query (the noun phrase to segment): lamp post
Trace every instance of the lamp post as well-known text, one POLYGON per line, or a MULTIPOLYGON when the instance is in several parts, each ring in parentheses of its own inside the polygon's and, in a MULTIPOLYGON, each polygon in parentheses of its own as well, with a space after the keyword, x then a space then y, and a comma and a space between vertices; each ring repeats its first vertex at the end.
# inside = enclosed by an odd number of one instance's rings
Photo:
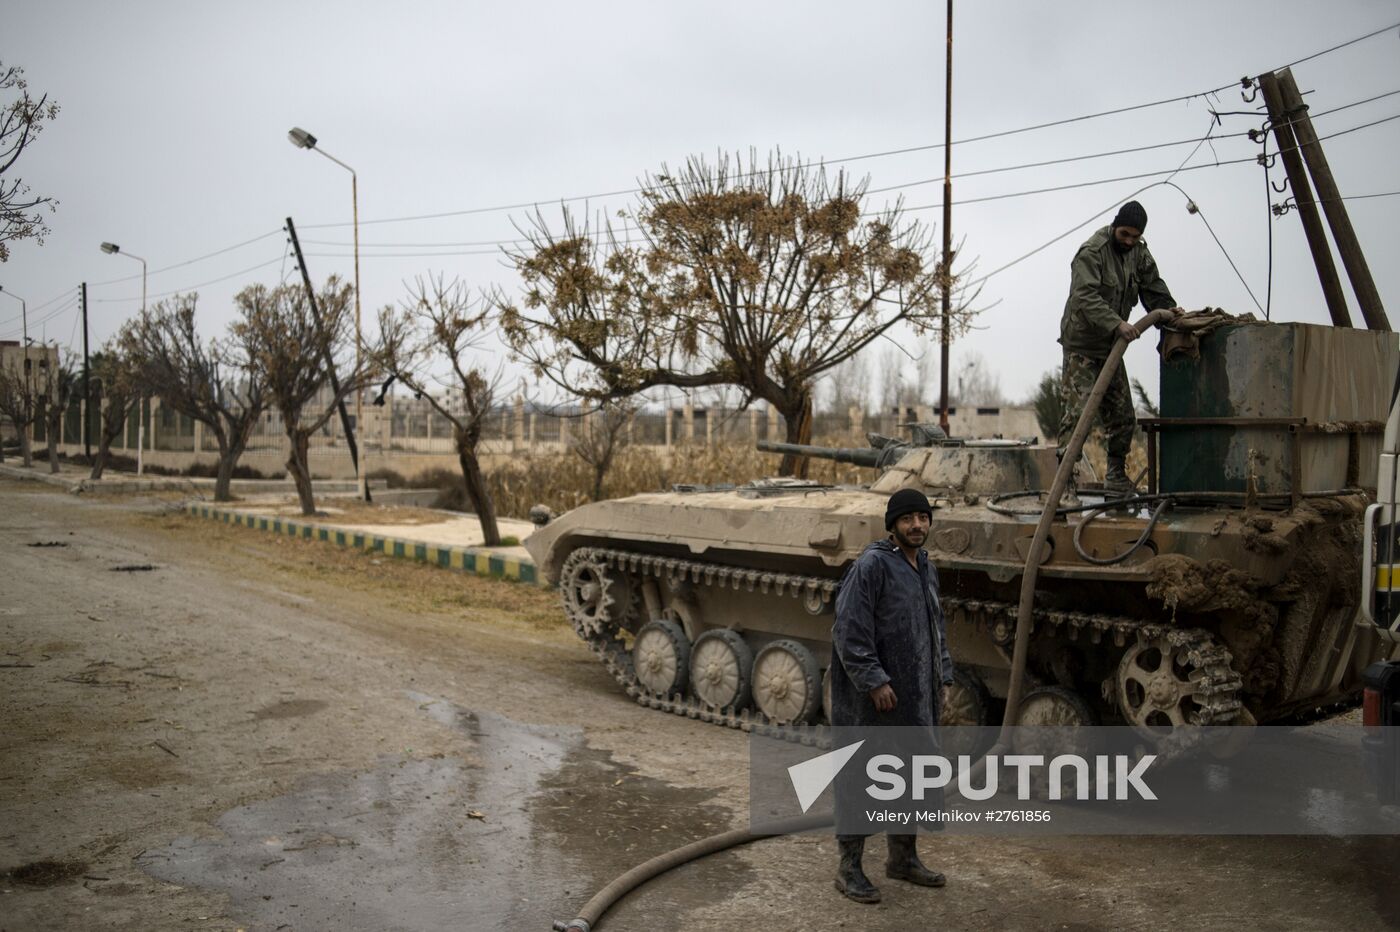
POLYGON ((146 311, 147 281, 147 263, 145 259, 129 252, 123 252, 118 245, 108 242, 103 242, 100 247, 103 252, 109 254, 120 254, 138 261, 142 264, 142 311, 146 311))
MULTIPOLYGON (((128 252, 123 252, 118 245, 108 242, 103 242, 100 247, 103 252, 109 254, 120 254, 139 261, 142 265, 142 302, 141 309, 144 316, 146 310, 147 290, 147 263, 145 259, 128 252)), ((143 472, 143 457, 145 421, 138 404, 137 418, 138 425, 137 476, 141 476, 143 472)))
MULTIPOLYGON (((33 391, 30 360, 30 343, 27 333, 27 302, 21 297, 11 291, 5 293, 19 301, 21 305, 23 358, 22 369, 24 375, 26 395, 29 399, 28 404, 33 405, 33 391)), ((25 429, 30 435, 32 444, 32 421, 25 429)), ((0 286, 0 292, 4 292, 3 286, 0 286)))
MULTIPOLYGON (((353 168, 318 147, 316 137, 298 126, 288 132, 288 140, 297 147, 315 151, 351 173, 352 192, 353 247, 355 288, 355 342, 356 356, 355 375, 357 382, 355 389, 355 429, 360 438, 364 438, 363 393, 358 381, 362 378, 362 345, 358 223, 357 174, 353 168)), ((369 501, 366 473, 367 444, 361 447, 360 460, 357 466, 358 495, 363 500, 369 501)))

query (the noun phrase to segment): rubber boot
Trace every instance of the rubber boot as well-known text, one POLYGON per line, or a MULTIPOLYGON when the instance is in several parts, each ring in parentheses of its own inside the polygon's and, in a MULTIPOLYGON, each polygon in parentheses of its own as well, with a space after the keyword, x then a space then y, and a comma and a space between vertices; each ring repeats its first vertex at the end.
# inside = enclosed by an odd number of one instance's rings
POLYGON ((946 883, 945 876, 926 867, 919 859, 916 846, 916 835, 887 835, 889 853, 885 872, 887 877, 906 881, 917 885, 931 887, 943 887, 946 883))
POLYGON ((1126 496, 1135 492, 1135 487, 1126 472, 1124 457, 1118 457, 1110 456, 1107 461, 1107 467, 1104 480, 1104 489, 1108 493, 1121 496, 1126 496))
POLYGON ((873 885, 864 873, 862 867, 862 859, 865 840, 864 836, 838 836, 837 841, 840 854, 840 865, 835 881, 835 887, 848 898, 858 903, 871 904, 880 902, 881 898, 879 890, 873 885))

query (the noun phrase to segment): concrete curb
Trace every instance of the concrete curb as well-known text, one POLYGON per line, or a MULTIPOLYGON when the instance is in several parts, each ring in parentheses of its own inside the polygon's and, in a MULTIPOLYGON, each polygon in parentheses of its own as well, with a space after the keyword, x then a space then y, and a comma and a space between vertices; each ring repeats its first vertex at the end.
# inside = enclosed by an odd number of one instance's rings
POLYGON ((541 584, 532 560, 502 554, 490 548, 458 547, 432 544, 407 538, 375 535, 297 520, 240 511, 190 502, 184 510, 192 516, 292 537, 321 541, 387 556, 430 563, 445 568, 532 584, 541 584))
MULTIPOLYGON (((71 473, 49 474, 46 461, 41 468, 27 469, 0 463, 0 476, 41 482, 62 487, 72 492, 125 493, 159 491, 182 491, 198 495, 213 492, 215 480, 203 477, 164 476, 136 477, 115 473, 98 480, 71 473)), ((229 490, 236 495, 267 493, 295 493, 295 484, 290 480, 257 480, 233 479, 229 490)), ((358 486, 354 480, 313 480, 313 489, 317 495, 356 493, 358 486)), ((376 492, 388 492, 385 480, 372 480, 369 487, 376 492)))
POLYGON ((19 466, 13 466, 8 463, 0 464, 0 476, 22 480, 35 481, 61 487, 67 490, 71 490, 83 480, 64 473, 53 474, 48 471, 48 465, 46 461, 41 467, 37 465, 29 469, 19 466))

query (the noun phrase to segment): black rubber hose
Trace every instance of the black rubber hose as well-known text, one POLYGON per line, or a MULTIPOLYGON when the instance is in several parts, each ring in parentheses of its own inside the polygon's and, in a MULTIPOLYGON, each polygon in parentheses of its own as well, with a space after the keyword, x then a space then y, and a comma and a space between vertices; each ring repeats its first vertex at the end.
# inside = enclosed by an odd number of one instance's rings
POLYGON ((1073 545, 1079 557, 1090 564, 1104 566, 1116 564, 1128 558, 1148 541, 1163 512, 1172 501, 1169 496, 1161 500, 1153 511, 1149 521, 1139 537, 1130 547, 1123 551, 1106 558, 1093 557, 1084 550, 1081 541, 1081 536, 1085 528, 1099 515, 1123 507, 1117 504, 1101 506, 1085 514, 1073 533, 1073 545))
MULTIPOLYGON (((1039 567, 1038 556, 1056 513, 1055 505, 1063 493, 1113 373, 1128 344, 1121 337, 1116 343, 1090 394, 1053 483, 1028 555, 1023 579, 1006 712, 998 740, 982 756, 970 772, 970 779, 975 780, 989 758, 1009 748, 1010 729, 1015 725, 1025 672, 1030 629, 1030 614, 1039 567)), ((591 898, 572 921, 553 923, 554 932, 590 932, 607 909, 623 896, 649 879, 692 860, 764 838, 825 827, 831 821, 826 815, 772 826, 773 831, 754 832, 749 829, 736 829, 696 841, 653 858, 633 868, 611 882, 591 898)), ((1167 311, 1152 311, 1134 325, 1140 334, 1159 322, 1173 316, 1167 311)))

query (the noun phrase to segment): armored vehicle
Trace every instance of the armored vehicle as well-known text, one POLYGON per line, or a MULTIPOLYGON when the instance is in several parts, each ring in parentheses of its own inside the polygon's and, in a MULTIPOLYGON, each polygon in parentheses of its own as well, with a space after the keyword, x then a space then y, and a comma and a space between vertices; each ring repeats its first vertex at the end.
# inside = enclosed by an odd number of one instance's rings
MULTIPOLYGON (((1391 650, 1357 622, 1361 515, 1375 486, 1379 434, 1399 353, 1392 333, 1292 324, 1253 323, 1224 326, 1161 367, 1161 417, 1142 420, 1149 460, 1144 491, 1123 500, 1106 499, 1081 482, 1079 506, 1060 508, 1040 562, 1022 724, 1127 723, 1154 737, 1186 724, 1265 722, 1305 714, 1356 696, 1365 667, 1391 650)), ((884 536, 884 502, 899 487, 921 488, 936 505, 927 547, 939 572, 957 681, 944 720, 964 724, 986 724, 1007 692, 1019 581, 1056 462, 1054 447, 1030 442, 957 440, 917 425, 908 440, 869 435, 867 448, 839 449, 760 443, 760 448, 855 463, 873 470, 869 486, 837 487, 793 479, 763 479, 728 488, 683 488, 583 506, 541 526, 525 543, 546 579, 559 586, 568 619, 627 693, 646 706, 737 727, 762 724, 806 735, 822 722, 834 599, 842 574, 868 543, 884 536)))

